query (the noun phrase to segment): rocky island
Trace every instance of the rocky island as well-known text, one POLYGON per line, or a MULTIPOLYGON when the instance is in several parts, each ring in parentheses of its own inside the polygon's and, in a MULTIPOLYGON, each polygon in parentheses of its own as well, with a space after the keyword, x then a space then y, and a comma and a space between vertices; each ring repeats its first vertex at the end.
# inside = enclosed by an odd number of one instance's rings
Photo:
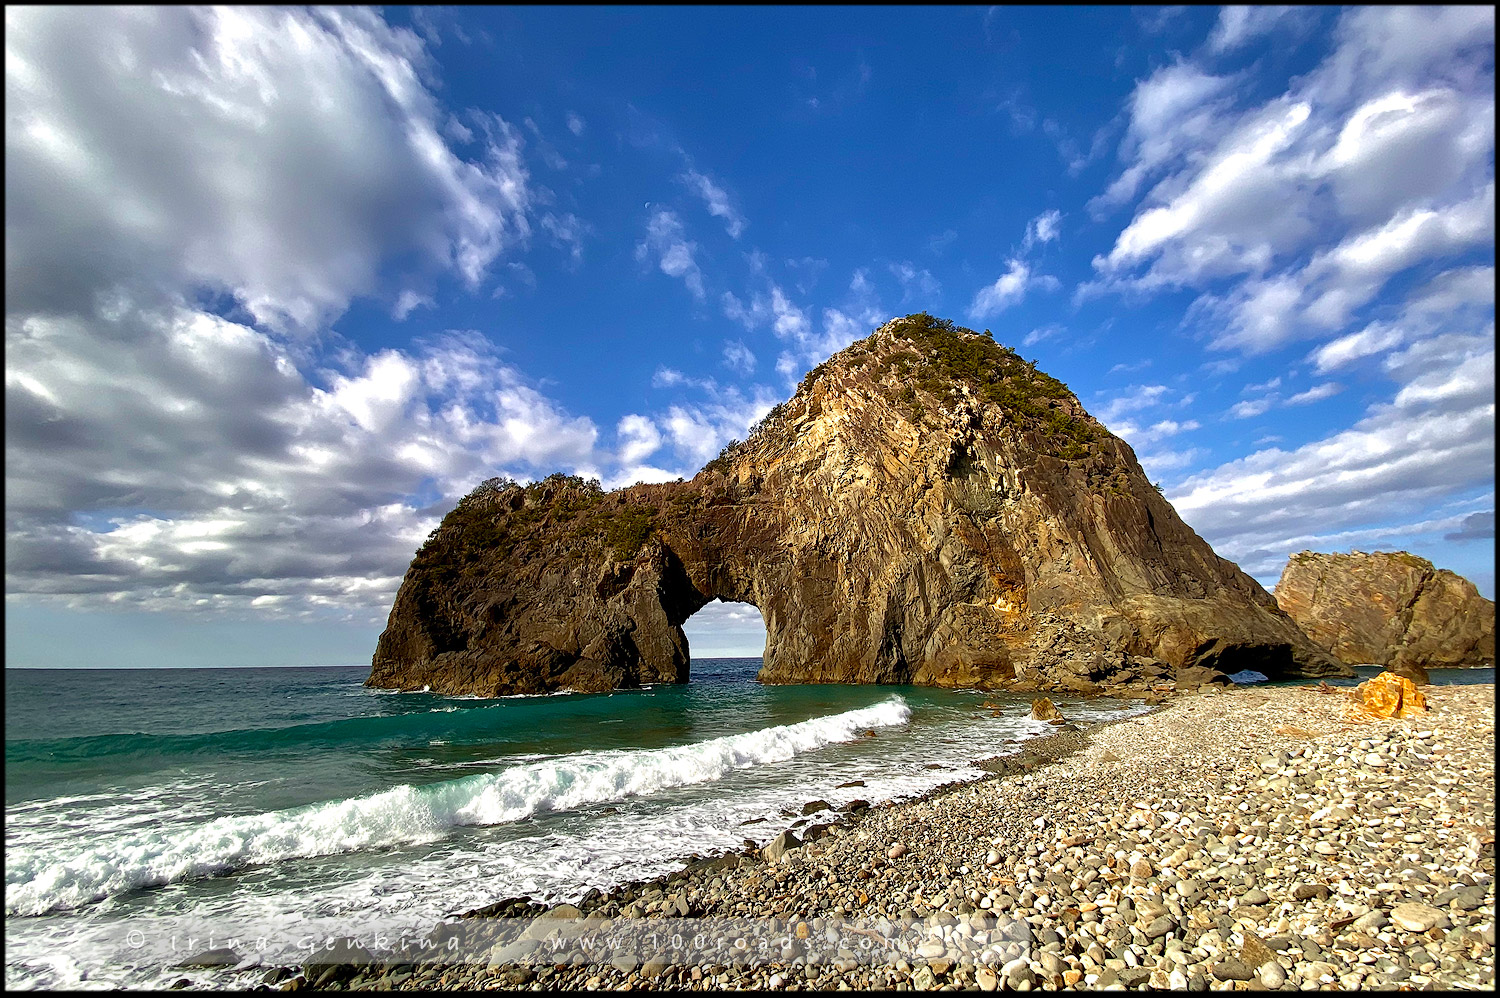
POLYGON ((1274 591, 1278 603, 1310 637, 1345 663, 1388 666, 1395 672, 1425 680, 1425 669, 1493 666, 1495 657, 1495 603, 1482 597, 1471 581, 1407 552, 1317 553, 1305 550, 1291 557, 1274 591))
POLYGON ((1147 479, 1130 447, 1088 414, 1067 387, 984 334, 920 313, 891 321, 809 372, 794 395, 690 480, 604 491, 597 484, 558 474, 526 487, 496 478, 462 499, 424 543, 406 573, 373 659, 368 686, 487 696, 568 689, 595 691, 688 680, 690 659, 682 623, 711 600, 749 602, 760 609, 768 632, 760 682, 910 683, 955 687, 1087 690, 1186 681, 1251 668, 1274 678, 1350 676, 1353 671, 1307 638, 1269 593, 1190 529, 1147 479))

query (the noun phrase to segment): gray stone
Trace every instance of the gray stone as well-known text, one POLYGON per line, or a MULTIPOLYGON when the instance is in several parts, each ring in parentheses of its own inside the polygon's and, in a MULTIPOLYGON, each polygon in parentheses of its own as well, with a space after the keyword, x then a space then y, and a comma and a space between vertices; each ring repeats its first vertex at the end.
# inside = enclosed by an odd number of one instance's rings
POLYGON ((1231 957, 1223 960, 1211 968, 1211 972, 1214 977, 1222 981, 1249 981, 1257 976, 1255 971, 1238 958, 1231 957))
POLYGON ((762 856, 768 863, 777 863, 790 851, 800 848, 803 844, 801 839, 792 830, 788 829, 779 835, 761 849, 762 856))

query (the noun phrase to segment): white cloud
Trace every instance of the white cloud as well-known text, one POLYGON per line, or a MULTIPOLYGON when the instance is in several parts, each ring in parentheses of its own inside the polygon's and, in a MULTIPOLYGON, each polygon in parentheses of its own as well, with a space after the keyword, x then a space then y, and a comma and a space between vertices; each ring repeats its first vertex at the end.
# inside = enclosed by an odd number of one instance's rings
POLYGON ((1153 481, 1159 480, 1168 473, 1188 467, 1207 455, 1208 451, 1202 448, 1188 448, 1183 450, 1170 450, 1150 451, 1139 454, 1138 458, 1144 470, 1153 481))
POLYGON ((393 318, 397 321, 403 321, 409 316, 411 312, 420 307, 432 307, 436 304, 430 296, 423 295, 415 291, 409 289, 401 292, 392 311, 393 318))
POLYGON ((780 287, 773 285, 771 289, 771 300, 772 328, 776 337, 804 341, 811 335, 811 325, 802 309, 793 304, 780 287))
POLYGON ((1287 6, 1222 6, 1220 10, 1219 18, 1207 42, 1208 49, 1216 54, 1231 51, 1290 22, 1296 24, 1306 18, 1306 9, 1287 6))
POLYGON ((1286 405, 1301 405, 1308 404, 1329 398, 1343 391, 1343 386, 1335 382, 1326 382, 1317 385, 1305 391, 1291 396, 1286 399, 1286 405))
MULTIPOLYGON (((785 345, 775 364, 776 371, 789 383, 795 383, 801 373, 867 334, 881 321, 883 314, 865 269, 857 269, 851 277, 849 296, 841 308, 827 307, 822 312, 822 328, 818 328, 807 309, 797 304, 779 284, 766 278, 766 291, 753 294, 748 304, 736 296, 726 293, 722 299, 725 316, 743 323, 748 330, 769 323, 773 332, 785 345)), ((754 271, 764 276, 764 268, 757 260, 754 271)))
MULTIPOLYGON (((1190 314, 1206 324, 1214 347, 1257 353, 1345 327, 1401 273, 1493 243, 1493 11, 1361 8, 1344 11, 1336 29, 1337 46, 1312 72, 1293 80, 1286 92, 1243 110, 1236 109, 1225 81, 1186 60, 1164 68, 1139 84, 1130 104, 1131 125, 1120 151, 1125 168, 1099 201, 1107 206, 1133 197, 1144 177, 1161 175, 1109 252, 1094 259, 1098 279, 1080 286, 1078 301, 1105 290, 1147 292, 1188 287, 1204 291, 1190 314)), ((1228 49, 1256 33, 1300 19, 1261 8, 1225 8, 1210 48, 1228 49)))
POLYGON ((484 118, 478 159, 461 158, 441 138, 445 116, 420 80, 428 65, 421 39, 359 8, 34 8, 7 11, 7 243, 7 300, 11 313, 69 309, 127 283, 136 296, 187 283, 227 293, 268 327, 309 329, 341 313, 353 296, 372 293, 381 263, 403 252, 478 285, 500 253, 527 240, 532 197, 518 134, 499 117, 484 118))
POLYGON ((1320 374, 1345 366, 1361 358, 1378 354, 1401 343, 1404 337, 1401 331, 1385 323, 1372 323, 1359 332, 1340 337, 1318 348, 1310 357, 1320 374))
POLYGON ((388 606, 402 570, 435 518, 425 503, 444 505, 492 473, 579 468, 591 462, 597 434, 592 422, 562 412, 475 335, 447 337, 414 350, 351 355, 346 369, 317 374, 299 365, 297 353, 264 332, 181 306, 146 318, 133 309, 117 320, 32 317, 19 321, 9 336, 7 477, 8 530, 7 593, 88 603, 104 599, 151 608, 198 606, 294 614, 342 607, 375 614, 388 606))
POLYGON ((659 366, 653 374, 652 387, 675 387, 686 383, 690 383, 690 379, 679 370, 663 366, 659 366))
POLYGON ((731 439, 744 439, 751 429, 780 399, 764 386, 756 386, 752 395, 747 397, 734 388, 717 391, 709 402, 697 405, 673 405, 656 422, 666 433, 679 460, 683 462, 689 473, 694 473, 717 454, 731 439))
POLYGON ((1161 420, 1144 428, 1129 420, 1121 420, 1117 417, 1115 422, 1110 424, 1110 431, 1136 448, 1147 447, 1179 434, 1199 429, 1201 424, 1194 420, 1177 421, 1169 419, 1161 420))
POLYGON ((1042 213, 1028 223, 1023 241, 1023 251, 1028 251, 1034 246, 1058 240, 1060 232, 1060 221, 1062 216, 1059 210, 1053 209, 1042 213))
POLYGON ((746 226, 746 220, 733 206, 726 191, 712 181, 710 177, 689 168, 679 179, 704 200, 710 214, 723 220, 728 234, 733 238, 738 239, 746 226))
POLYGON ((753 375, 757 362, 754 353, 740 340, 725 340, 723 347, 723 363, 732 370, 744 376, 753 375))
MULTIPOLYGON (((1036 328, 1032 330, 1023 338, 1022 345, 1028 347, 1062 334, 1066 331, 1061 326, 1054 324, 1036 328)), ((1116 368, 1121 368, 1121 365, 1116 365, 1116 368)))
POLYGON ((903 291, 902 298, 903 303, 918 299, 931 299, 941 291, 940 285, 927 268, 918 268, 910 262, 904 261, 898 264, 894 263, 888 265, 890 270, 900 283, 903 291))
POLYGON ((1223 111, 1229 105, 1225 93, 1235 83, 1231 77, 1212 75, 1189 63, 1178 62, 1160 69, 1138 84, 1130 97, 1130 120, 1120 151, 1121 159, 1131 163, 1103 194, 1090 203, 1090 209, 1097 215, 1134 197, 1144 182, 1192 148, 1214 139, 1223 129, 1223 111))
MULTIPOLYGON (((474 288, 530 235, 533 198, 517 132, 495 115, 471 114, 460 128, 425 87, 432 70, 420 39, 361 9, 32 8, 7 11, 7 597, 265 614, 384 613, 409 559, 444 507, 485 477, 589 469, 598 463, 596 427, 552 402, 478 334, 452 333, 405 348, 366 353, 327 328, 354 298, 367 295, 389 303, 398 319, 431 301, 415 289, 447 270, 474 288), (197 306, 204 299, 228 302, 223 316, 197 306), (461 156, 444 137, 474 148, 461 156), (401 292, 376 286, 381 273, 401 292)), ((507 272, 530 273, 515 259, 507 272)))
POLYGON ((668 209, 656 208, 648 219, 646 239, 637 245, 636 258, 644 263, 655 254, 661 271, 669 276, 681 278, 694 296, 701 301, 706 295, 702 274, 694 257, 698 244, 686 239, 684 227, 675 212, 668 209))
POLYGON ((618 457, 620 464, 628 467, 635 466, 654 453, 662 446, 663 438, 650 418, 636 414, 629 414, 621 419, 617 427, 617 436, 620 442, 618 457))
POLYGON ((1312 298, 1304 310, 1310 321, 1325 328, 1336 328, 1344 324, 1354 310, 1374 297, 1390 278, 1424 260, 1452 255, 1468 248, 1494 242, 1494 184, 1492 179, 1476 196, 1439 209, 1413 208, 1404 210, 1380 226, 1355 234, 1312 260, 1304 273, 1312 298))
POLYGON ((1437 504, 1481 492, 1494 495, 1494 339, 1492 323, 1474 334, 1439 334, 1388 357, 1382 368, 1400 387, 1391 403, 1374 404, 1356 424, 1290 451, 1268 448, 1187 479, 1171 498, 1180 513, 1221 552, 1253 572, 1278 570, 1290 553, 1308 545, 1306 537, 1330 538, 1366 530, 1382 536, 1400 536, 1417 528, 1400 520, 1422 514, 1437 504))
POLYGON ((569 131, 575 136, 582 136, 586 126, 585 120, 579 114, 569 111, 566 116, 566 121, 569 131))
POLYGON ((1033 275, 1029 264, 1014 258, 1008 262, 1009 269, 992 284, 979 290, 970 306, 969 315, 973 321, 983 321, 1022 301, 1030 288, 1039 287, 1045 290, 1055 290, 1058 286, 1057 280, 1049 275, 1033 275))
POLYGON ((1310 92, 1321 101, 1337 103, 1382 87, 1412 88, 1434 80, 1469 91, 1484 82, 1484 57, 1492 59, 1495 34, 1495 9, 1485 6, 1391 6, 1352 7, 1343 13, 1335 30, 1336 49, 1308 82, 1310 92))
POLYGON ((1444 330, 1470 328, 1487 313, 1492 313, 1494 301, 1494 270, 1492 266, 1458 268, 1443 273, 1412 294, 1395 319, 1372 322, 1357 332, 1338 337, 1313 351, 1309 357, 1320 374, 1349 365, 1365 357, 1376 356, 1406 342, 1431 337, 1444 330))
POLYGON ((1384 92, 1356 108, 1344 124, 1333 146, 1312 169, 1330 179, 1340 211, 1346 216, 1364 222, 1385 220, 1404 205, 1420 199, 1441 198, 1463 179, 1465 173, 1487 156, 1494 143, 1494 100, 1473 99, 1448 88, 1435 88, 1411 94, 1400 90, 1384 92))
POLYGON ((1285 101, 1271 103, 1224 139, 1207 157, 1203 166, 1178 181, 1182 187, 1163 203, 1140 212, 1127 226, 1108 255, 1095 258, 1094 265, 1105 277, 1118 277, 1145 263, 1152 264, 1146 274, 1133 280, 1135 286, 1146 289, 1192 285, 1206 278, 1264 270, 1280 252, 1302 242, 1313 232, 1309 221, 1297 212, 1265 210, 1280 199, 1292 200, 1297 178, 1280 163, 1305 126, 1312 111, 1305 102, 1285 101))
POLYGON ((1166 385, 1131 385, 1110 397, 1102 405, 1091 408, 1095 417, 1107 425, 1112 425, 1120 420, 1125 414, 1137 411, 1163 403, 1170 390, 1166 385))
POLYGON ((1231 415, 1239 419, 1256 417, 1268 411, 1275 402, 1275 396, 1269 396, 1258 399, 1241 401, 1232 406, 1230 410, 1231 415))
POLYGON ((554 244, 566 250, 574 267, 582 262, 583 240, 593 230, 588 224, 572 213, 556 214, 547 211, 540 220, 542 228, 551 238, 554 244))

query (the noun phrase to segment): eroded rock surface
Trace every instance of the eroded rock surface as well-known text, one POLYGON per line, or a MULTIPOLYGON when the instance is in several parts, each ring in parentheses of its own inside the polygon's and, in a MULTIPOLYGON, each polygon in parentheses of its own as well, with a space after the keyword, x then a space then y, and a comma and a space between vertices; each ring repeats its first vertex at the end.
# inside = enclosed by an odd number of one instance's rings
POLYGON ((985 336, 919 314, 894 320, 809 373, 794 396, 690 481, 601 492, 596 484, 558 475, 527 487, 494 480, 465 498, 430 537, 407 572, 374 657, 370 686, 489 695, 562 689, 597 690, 687 679, 689 660, 682 622, 713 598, 758 606, 768 631, 761 681, 886 683, 1080 690, 1172 680, 1176 669, 1257 670, 1275 678, 1353 674, 1303 635, 1262 588, 1189 529, 1147 479, 1129 446, 1103 429, 1064 386, 985 336))
POLYGON ((1473 584, 1451 571, 1435 569, 1429 561, 1405 552, 1316 553, 1305 551, 1292 556, 1274 590, 1277 601, 1309 636, 1345 663, 1382 665, 1423 683, 1426 668, 1493 666, 1495 602, 1482 598, 1473 584))

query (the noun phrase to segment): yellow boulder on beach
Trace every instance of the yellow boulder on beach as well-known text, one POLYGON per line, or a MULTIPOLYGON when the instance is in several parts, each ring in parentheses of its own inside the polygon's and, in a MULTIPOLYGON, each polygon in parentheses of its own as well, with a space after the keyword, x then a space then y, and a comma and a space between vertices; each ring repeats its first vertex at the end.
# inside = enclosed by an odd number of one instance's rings
POLYGON ((1405 718, 1415 712, 1426 712, 1425 699, 1417 686, 1410 679, 1385 671, 1355 688, 1353 696, 1362 710, 1376 717, 1387 718, 1405 718))

